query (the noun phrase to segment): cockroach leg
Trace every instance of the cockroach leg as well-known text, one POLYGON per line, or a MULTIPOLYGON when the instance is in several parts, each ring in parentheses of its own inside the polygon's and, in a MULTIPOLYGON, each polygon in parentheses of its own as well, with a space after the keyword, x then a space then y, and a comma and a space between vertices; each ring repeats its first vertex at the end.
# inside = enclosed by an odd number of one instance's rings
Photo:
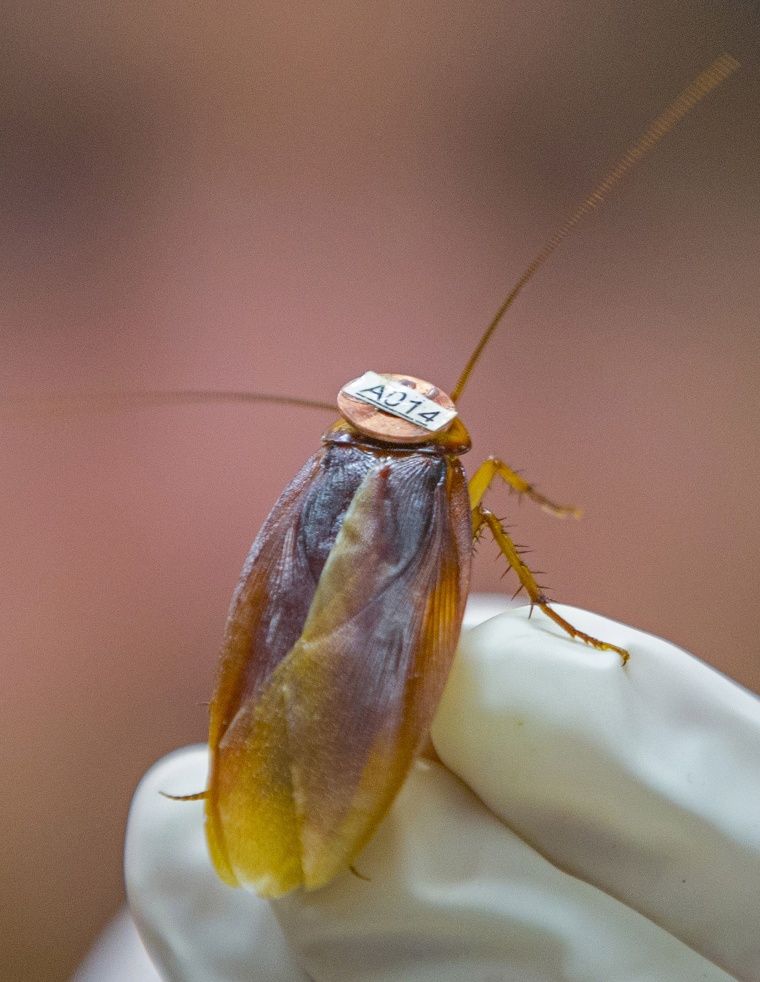
POLYGON ((501 552, 518 577, 530 600, 531 604, 537 606, 572 638, 577 638, 597 649, 616 651, 621 657, 624 665, 628 660, 629 654, 626 650, 595 638, 577 629, 549 606, 548 600, 537 583, 533 574, 523 560, 517 548, 497 518, 480 504, 473 507, 473 530, 475 534, 485 525, 489 528, 501 552))
POLYGON ((355 865, 350 865, 349 869, 352 874, 359 879, 365 882, 371 882, 371 878, 363 874, 358 871, 355 865))
POLYGON ((208 792, 204 790, 204 791, 186 795, 172 795, 162 791, 158 791, 160 795, 172 801, 184 801, 184 802, 205 800, 208 792))
POLYGON ((497 457, 491 456, 479 466, 469 482, 471 507, 475 509, 480 503, 485 493, 496 477, 500 477, 512 488, 520 494, 525 495, 540 506, 545 511, 559 518, 571 516, 577 519, 581 517, 582 511, 574 506, 557 504, 538 492, 531 484, 497 457))

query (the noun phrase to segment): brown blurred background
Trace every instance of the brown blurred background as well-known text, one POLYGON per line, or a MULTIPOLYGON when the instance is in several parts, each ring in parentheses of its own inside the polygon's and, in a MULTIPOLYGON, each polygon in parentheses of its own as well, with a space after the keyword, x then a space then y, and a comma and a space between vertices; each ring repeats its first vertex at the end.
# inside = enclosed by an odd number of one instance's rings
MULTIPOLYGON (((368 369, 411 372, 450 388, 480 331, 549 233, 671 98, 725 49, 745 66, 677 129, 535 279, 494 341, 459 407, 476 443, 469 466, 496 451, 549 492, 586 508, 583 523, 557 523, 499 491, 490 499, 529 545, 555 596, 669 637, 753 689, 760 690, 760 587, 758 251, 760 133, 756 6, 734 2, 593 0, 586 4, 418 0, 386 3, 328 2, 20 2, 4 5, 0 45, 0 392, 4 398, 51 392, 193 388, 248 389, 332 399, 342 383, 368 369)), ((104 414, 24 415, 0 420, 0 614, 2 795, 0 799, 0 979, 64 980, 122 900, 121 845, 129 798, 142 772, 166 750, 204 738, 206 710, 227 603, 251 539, 280 490, 312 450, 328 420, 318 413, 257 408, 177 407, 104 414)), ((475 587, 512 590, 491 544, 481 546, 475 587)))

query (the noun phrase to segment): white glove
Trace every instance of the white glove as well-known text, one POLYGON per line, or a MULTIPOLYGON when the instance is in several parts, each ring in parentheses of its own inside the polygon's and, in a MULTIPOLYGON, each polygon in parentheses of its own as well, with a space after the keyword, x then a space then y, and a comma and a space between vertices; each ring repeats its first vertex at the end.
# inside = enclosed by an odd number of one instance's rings
POLYGON ((518 607, 465 634, 433 728, 433 742, 445 766, 419 761, 383 824, 355 864, 360 877, 349 871, 316 893, 298 892, 272 903, 222 884, 211 866, 205 846, 202 803, 172 802, 158 793, 187 794, 206 787, 206 749, 190 747, 161 761, 145 776, 134 798, 127 832, 126 873, 129 902, 143 939, 164 978, 178 982, 290 982, 310 978, 319 982, 611 982, 717 982, 731 978, 760 981, 760 700, 671 644, 583 611, 558 607, 576 627, 630 650, 630 663, 622 669, 619 656, 575 643, 539 613, 518 607))

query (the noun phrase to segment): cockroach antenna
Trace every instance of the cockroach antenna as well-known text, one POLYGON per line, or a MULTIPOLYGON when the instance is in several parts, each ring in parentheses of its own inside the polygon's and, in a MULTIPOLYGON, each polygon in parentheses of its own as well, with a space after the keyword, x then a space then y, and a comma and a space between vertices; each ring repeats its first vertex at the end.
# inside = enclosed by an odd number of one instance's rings
POLYGON ((97 393, 77 393, 69 395, 35 396, 0 402, 0 418, 27 414, 32 412, 38 415, 77 412, 104 412, 152 406, 242 402, 284 405, 316 409, 335 414, 335 404, 296 397, 250 392, 188 390, 184 391, 164 391, 97 393))
POLYGON ((652 124, 610 171, 595 189, 565 221, 548 241, 527 268, 505 299, 479 341, 468 361, 450 397, 456 403, 484 349, 507 311, 525 286, 561 243, 581 222, 590 211, 602 203, 611 189, 620 182, 632 167, 696 105, 715 88, 740 67, 738 61, 728 54, 723 54, 703 73, 696 78, 652 124))

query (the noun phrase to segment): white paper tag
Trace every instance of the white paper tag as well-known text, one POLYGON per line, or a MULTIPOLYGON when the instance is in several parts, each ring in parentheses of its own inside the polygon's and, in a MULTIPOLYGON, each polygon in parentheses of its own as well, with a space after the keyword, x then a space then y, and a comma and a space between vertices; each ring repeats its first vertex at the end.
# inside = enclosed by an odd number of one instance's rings
POLYGON ((443 407, 411 388, 390 380, 374 372, 370 371, 343 387, 343 392, 386 412, 409 421, 430 431, 435 432, 447 425, 457 414, 456 410, 443 407))

